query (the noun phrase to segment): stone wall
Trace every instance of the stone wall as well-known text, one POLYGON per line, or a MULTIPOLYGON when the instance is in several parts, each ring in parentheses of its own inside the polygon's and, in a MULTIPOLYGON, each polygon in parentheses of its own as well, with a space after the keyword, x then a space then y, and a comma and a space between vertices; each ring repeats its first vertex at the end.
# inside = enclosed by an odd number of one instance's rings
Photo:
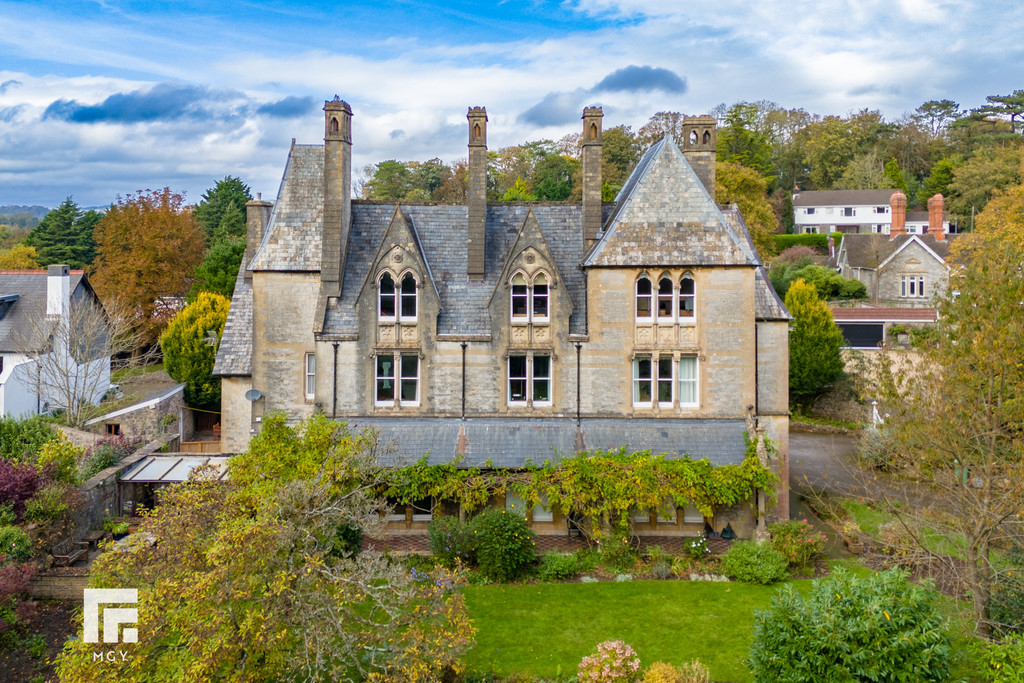
POLYGON ((944 293, 948 280, 947 267, 938 261, 924 248, 918 243, 914 241, 896 255, 885 266, 878 275, 878 298, 884 301, 888 300, 914 303, 924 306, 930 305, 933 297, 944 293), (910 298, 901 296, 901 276, 923 276, 925 280, 925 297, 910 298))
POLYGON ((143 458, 156 452, 167 443, 175 441, 178 436, 163 436, 148 443, 114 465, 98 473, 80 486, 80 490, 86 502, 79 525, 81 530, 101 528, 104 519, 109 516, 121 516, 124 511, 120 510, 118 483, 120 473, 143 458))
POLYGON ((88 585, 88 575, 75 576, 55 575, 43 574, 32 579, 29 586, 29 593, 32 597, 37 598, 63 600, 82 602, 85 589, 88 585))

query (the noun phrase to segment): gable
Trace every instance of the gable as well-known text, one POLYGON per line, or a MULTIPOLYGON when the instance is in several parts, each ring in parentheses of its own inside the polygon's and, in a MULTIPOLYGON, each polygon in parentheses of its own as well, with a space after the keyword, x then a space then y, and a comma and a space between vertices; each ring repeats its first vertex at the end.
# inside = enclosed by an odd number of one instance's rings
POLYGON ((648 150, 617 197, 617 205, 605 228, 603 235, 583 264, 593 267, 612 267, 738 265, 752 266, 759 264, 757 256, 732 228, 672 139, 668 135, 648 150))
MULTIPOLYGON (((504 297, 510 280, 514 272, 522 270, 530 279, 536 271, 545 271, 550 277, 549 284, 554 291, 562 288, 562 278, 554 257, 547 244, 532 208, 529 210, 515 241, 510 249, 500 276, 488 302, 488 308, 493 304, 495 297, 504 297)), ((571 311, 572 305, 571 299, 568 304, 571 311)))

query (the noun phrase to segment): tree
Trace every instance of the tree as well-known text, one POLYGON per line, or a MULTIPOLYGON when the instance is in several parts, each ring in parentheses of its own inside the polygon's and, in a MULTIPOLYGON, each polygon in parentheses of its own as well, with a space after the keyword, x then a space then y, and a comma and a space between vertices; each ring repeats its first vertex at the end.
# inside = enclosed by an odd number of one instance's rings
POLYGON ((65 264, 76 270, 88 267, 95 258, 94 230, 102 215, 95 211, 82 212, 69 195, 59 207, 49 212, 24 240, 24 245, 36 248, 40 265, 65 264))
POLYGON ((857 156, 848 163, 841 176, 835 183, 835 188, 845 190, 878 189, 882 187, 884 183, 883 165, 877 150, 873 149, 865 153, 857 156))
POLYGON ((71 427, 82 428, 87 420, 102 413, 98 404, 109 385, 112 360, 122 367, 137 365, 145 359, 139 352, 146 341, 137 325, 133 311, 125 311, 112 301, 105 308, 91 298, 72 298, 66 314, 51 317, 42 309, 30 317, 33 321, 30 329, 23 331, 23 346, 38 349, 29 355, 36 363, 34 377, 40 397, 54 407, 63 409, 62 421, 71 427))
POLYGON ((573 192, 574 177, 578 170, 580 164, 569 157, 556 154, 549 154, 537 163, 534 170, 533 183, 537 197, 542 200, 561 201, 568 199, 573 192))
POLYGON ((187 383, 185 390, 185 401, 189 406, 201 408, 217 408, 220 403, 220 379, 212 374, 217 351, 229 310, 229 299, 219 294, 208 292, 201 292, 193 303, 189 304, 172 319, 160 340, 165 362, 165 370, 174 380, 187 383))
POLYGON ((366 184, 369 199, 388 200, 402 200, 413 189, 411 173, 406 165, 395 160, 387 160, 377 164, 373 176, 366 184))
POLYGON ((948 205, 950 212, 965 217, 981 212, 996 191, 1019 184, 1023 181, 1021 158, 1023 147, 1019 145, 995 145, 981 148, 965 163, 954 170, 953 179, 949 186, 950 194, 948 205))
POLYGON ((949 198, 951 191, 951 186, 954 179, 955 169, 963 162, 957 157, 946 157, 936 162, 932 167, 929 175, 925 180, 921 190, 921 194, 925 200, 937 194, 942 194, 944 198, 949 198))
POLYGON ((226 176, 203 194, 202 199, 196 206, 193 213, 198 223, 210 242, 225 236, 242 237, 246 235, 245 204, 252 199, 249 187, 236 177, 226 176))
POLYGON ((35 270, 41 268, 38 259, 38 255, 35 248, 24 244, 18 244, 6 252, 0 255, 0 270, 35 270))
POLYGON ((905 572, 893 570, 860 578, 839 567, 831 577, 814 581, 810 593, 806 596, 789 585, 782 587, 772 599, 769 609, 755 612, 755 625, 748 663, 757 681, 836 683, 918 682, 945 681, 950 673, 950 645, 932 595, 926 588, 909 583, 905 572))
POLYGON ((183 210, 183 197, 166 188, 158 191, 141 191, 118 201, 107 212, 96 228, 98 251, 95 274, 95 287, 102 300, 110 306, 116 302, 134 312, 135 322, 148 343, 156 342, 160 331, 174 314, 190 289, 194 269, 202 261, 203 239, 192 213, 183 210))
POLYGON ((684 115, 678 112, 662 111, 653 115, 637 132, 635 137, 641 149, 645 149, 656 143, 667 134, 671 134, 678 144, 683 141, 683 125, 684 115))
POLYGON ((944 136, 950 123, 959 118, 961 114, 959 105, 953 101, 946 99, 942 100, 932 100, 924 103, 915 111, 915 118, 927 127, 930 134, 935 138, 944 136))
POLYGON ((188 302, 194 301, 200 292, 214 292, 230 298, 233 293, 240 265, 245 252, 246 240, 241 238, 224 237, 213 244, 202 263, 197 266, 195 272, 196 281, 192 286, 188 295, 188 302))
POLYGON ((501 197, 499 201, 535 201, 536 197, 530 192, 529 187, 522 178, 517 178, 515 182, 501 197))
POLYGON ((785 297, 785 305, 794 318, 790 335, 790 400, 797 405, 802 405, 819 394, 828 385, 840 378, 843 372, 843 362, 840 352, 843 342, 842 334, 835 324, 833 317, 826 304, 820 300, 814 286, 799 278, 790 287, 785 297))
POLYGON ((351 433, 344 425, 316 415, 291 429, 281 415, 268 415, 248 451, 231 459, 227 480, 217 480, 201 470, 187 483, 166 490, 159 506, 142 522, 142 533, 121 552, 104 553, 91 567, 92 587, 137 587, 139 643, 118 645, 131 653, 126 662, 93 662, 93 645, 70 639, 57 666, 62 681, 171 680, 383 680, 432 681, 460 671, 459 659, 473 644, 473 629, 458 589, 458 575, 440 569, 426 576, 376 551, 354 549, 342 542, 351 527, 377 537, 385 527, 387 503, 376 495, 383 474, 376 462, 380 447, 372 433, 351 433))
POLYGON ((1017 90, 1007 95, 995 95, 986 97, 987 103, 975 111, 982 116, 998 118, 1009 122, 1012 132, 1017 133, 1024 131, 1024 90, 1017 90))
POLYGON ((629 126, 618 126, 603 131, 602 150, 602 172, 603 182, 607 182, 614 192, 618 192, 629 176, 639 159, 641 150, 629 126))
POLYGON ((908 191, 907 184, 895 158, 893 156, 885 165, 883 176, 883 182, 887 188, 899 189, 906 194, 908 191))
POLYGON ((778 220, 766 195, 768 181, 753 169, 736 163, 718 162, 716 166, 716 176, 715 199, 718 204, 736 204, 739 208, 759 254, 765 260, 774 255, 774 246, 773 235, 778 231, 778 220))
POLYGON ((757 129, 757 118, 759 111, 757 105, 741 102, 729 108, 725 116, 725 126, 719 130, 717 140, 717 157, 719 161, 736 163, 753 169, 762 175, 771 172, 771 148, 767 135, 757 129))
POLYGON ((992 556, 992 547, 1007 541, 1015 532, 1008 527, 1024 516, 1024 362, 1024 270, 1024 245, 1019 238, 1019 211, 1002 213, 1001 207, 993 207, 993 214, 978 218, 984 230, 960 237, 951 247, 952 270, 947 297, 938 302, 938 319, 933 342, 921 349, 921 359, 907 360, 900 354, 885 355, 878 374, 879 396, 888 415, 881 437, 889 457, 886 465, 920 484, 928 496, 916 496, 912 503, 884 500, 902 523, 900 534, 934 562, 939 562, 962 581, 970 593, 974 620, 981 635, 988 635, 991 624, 988 609, 990 589, 1001 568, 992 556), (947 549, 937 553, 935 540, 947 549))

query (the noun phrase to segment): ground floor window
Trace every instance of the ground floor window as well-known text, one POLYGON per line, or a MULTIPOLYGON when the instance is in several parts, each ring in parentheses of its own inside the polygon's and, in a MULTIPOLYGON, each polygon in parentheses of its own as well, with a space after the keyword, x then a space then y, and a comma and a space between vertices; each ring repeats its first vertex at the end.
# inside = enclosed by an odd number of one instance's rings
POLYGON ((925 296, 925 280, 924 276, 919 276, 903 275, 901 278, 901 297, 910 298, 921 298, 925 296))
POLYGON ((677 359, 671 355, 659 356, 638 356, 633 359, 633 406, 638 407, 653 407, 656 396, 657 405, 662 408, 673 408, 678 398, 678 406, 685 408, 699 407, 699 388, 696 356, 679 356, 677 373, 677 359))

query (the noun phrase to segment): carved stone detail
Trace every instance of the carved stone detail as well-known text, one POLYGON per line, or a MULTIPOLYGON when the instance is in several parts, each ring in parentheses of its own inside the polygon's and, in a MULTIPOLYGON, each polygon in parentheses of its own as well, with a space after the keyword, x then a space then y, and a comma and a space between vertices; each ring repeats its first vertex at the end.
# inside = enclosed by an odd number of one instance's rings
POLYGON ((660 326, 658 329, 658 337, 659 345, 664 346, 674 346, 675 328, 672 326, 660 326))
POLYGON ((641 345, 651 345, 652 341, 652 331, 651 327, 638 327, 636 330, 636 335, 637 343, 641 345))
POLYGON ((401 334, 402 338, 402 342, 415 342, 417 339, 416 332, 416 328, 413 326, 403 325, 401 334))
POLYGON ((694 344, 696 339, 695 329, 692 327, 681 327, 679 331, 679 344, 694 344))
POLYGON ((378 340, 383 344, 394 343, 395 335, 394 324, 384 324, 378 326, 378 340))
POLYGON ((548 342, 550 338, 550 334, 548 326, 544 325, 535 325, 533 328, 533 339, 535 343, 544 343, 548 342))

